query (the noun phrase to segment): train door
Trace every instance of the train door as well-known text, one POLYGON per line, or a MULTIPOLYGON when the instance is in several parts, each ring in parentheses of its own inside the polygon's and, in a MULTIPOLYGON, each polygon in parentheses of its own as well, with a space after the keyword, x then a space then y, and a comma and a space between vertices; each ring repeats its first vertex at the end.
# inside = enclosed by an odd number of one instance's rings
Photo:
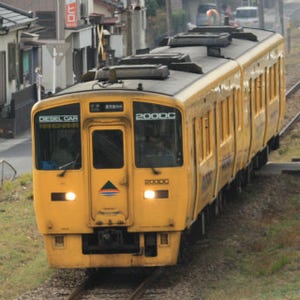
POLYGON ((126 127, 120 123, 116 125, 92 126, 89 130, 89 147, 90 169, 90 179, 91 219, 92 226, 110 225, 122 226, 129 225, 129 216, 128 175, 128 163, 126 157, 129 144, 126 132, 126 127))

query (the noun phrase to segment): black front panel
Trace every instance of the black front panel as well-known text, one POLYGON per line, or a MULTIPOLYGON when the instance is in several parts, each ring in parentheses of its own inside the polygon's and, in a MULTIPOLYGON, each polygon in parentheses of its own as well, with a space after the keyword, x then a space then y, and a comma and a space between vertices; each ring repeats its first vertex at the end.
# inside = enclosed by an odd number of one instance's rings
POLYGON ((100 228, 95 230, 93 234, 86 234, 82 235, 82 250, 83 254, 102 254, 125 253, 139 253, 139 233, 128 233, 126 229, 122 228, 100 228))

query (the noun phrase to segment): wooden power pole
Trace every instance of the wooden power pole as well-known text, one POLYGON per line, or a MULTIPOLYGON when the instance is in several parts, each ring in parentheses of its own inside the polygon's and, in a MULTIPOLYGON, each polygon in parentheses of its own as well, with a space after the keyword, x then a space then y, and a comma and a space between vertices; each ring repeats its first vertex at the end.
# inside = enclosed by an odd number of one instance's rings
POLYGON ((279 1, 278 5, 279 3, 279 15, 280 19, 281 33, 284 37, 285 33, 284 24, 284 11, 283 0, 277 0, 279 1))
POLYGON ((172 25, 172 15, 171 4, 171 0, 165 0, 166 9, 167 21, 167 30, 168 36, 171 36, 173 34, 172 25))
POLYGON ((264 29, 265 25, 264 18, 264 0, 259 0, 258 3, 259 7, 258 5, 259 13, 259 27, 262 29, 264 29))

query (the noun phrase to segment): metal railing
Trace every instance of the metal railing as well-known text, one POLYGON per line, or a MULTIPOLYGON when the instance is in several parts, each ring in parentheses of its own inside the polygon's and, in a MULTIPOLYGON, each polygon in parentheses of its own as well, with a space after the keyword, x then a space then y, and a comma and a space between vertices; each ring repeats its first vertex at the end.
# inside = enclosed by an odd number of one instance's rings
POLYGON ((17 172, 16 170, 10 163, 5 160, 0 160, 0 187, 2 187, 4 181, 7 180, 14 180, 17 174, 17 172))

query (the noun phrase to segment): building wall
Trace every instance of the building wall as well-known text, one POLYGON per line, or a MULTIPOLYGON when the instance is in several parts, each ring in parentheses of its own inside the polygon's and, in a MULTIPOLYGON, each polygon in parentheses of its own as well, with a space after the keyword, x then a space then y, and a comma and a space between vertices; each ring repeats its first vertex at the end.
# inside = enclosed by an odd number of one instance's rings
POLYGON ((8 5, 16 7, 26 11, 32 11, 34 7, 34 11, 55 11, 56 9, 56 2, 61 0, 58 0, 12 0, 1 0, 1 2, 8 4, 8 5))
MULTIPOLYGON (((16 79, 10 80, 9 79, 8 69, 9 65, 8 60, 8 44, 11 43, 17 43, 17 31, 11 31, 6 35, 0 36, 0 51, 1 51, 5 52, 6 62, 5 64, 6 66, 5 70, 1 70, 1 72, 5 71, 6 85, 6 97, 5 95, 6 100, 6 104, 9 104, 11 100, 11 94, 15 92, 17 88, 15 87, 17 86, 16 79)), ((18 70, 15 71, 18 72, 18 70)), ((18 66, 18 61, 17 64, 18 66)))

